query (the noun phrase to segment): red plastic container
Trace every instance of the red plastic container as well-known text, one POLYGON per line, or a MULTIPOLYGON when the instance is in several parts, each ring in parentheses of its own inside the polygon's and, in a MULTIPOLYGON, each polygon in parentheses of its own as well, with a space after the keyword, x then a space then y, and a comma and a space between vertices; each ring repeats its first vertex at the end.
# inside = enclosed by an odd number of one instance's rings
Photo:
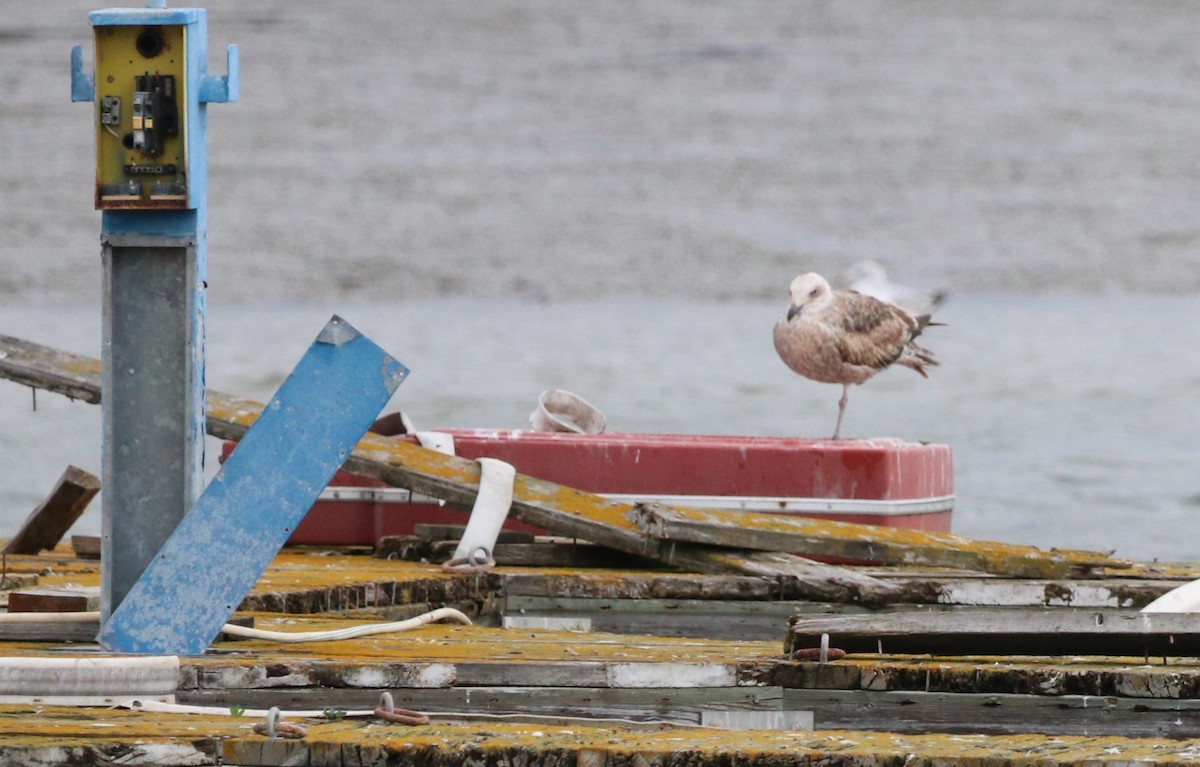
MULTIPOLYGON (((953 502, 953 459, 948 445, 910 443, 892 439, 838 441, 767 437, 611 433, 596 435, 515 431, 450 429, 458 455, 465 458, 493 457, 511 463, 518 472, 591 492, 631 501, 657 500, 672 504, 768 511, 801 516, 941 532, 950 531, 953 502)), ((374 545, 381 536, 411 534, 418 523, 466 524, 468 513, 432 503, 370 480, 340 472, 294 533, 289 542, 338 545, 374 545)), ((516 520, 507 521, 505 528, 541 532, 516 520)))

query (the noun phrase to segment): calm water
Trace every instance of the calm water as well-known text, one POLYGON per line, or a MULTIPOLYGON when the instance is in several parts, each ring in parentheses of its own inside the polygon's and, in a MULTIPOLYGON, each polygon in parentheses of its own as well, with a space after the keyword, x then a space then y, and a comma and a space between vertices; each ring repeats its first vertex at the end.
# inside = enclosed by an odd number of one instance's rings
MULTIPOLYGON (((943 312, 948 326, 928 331, 929 344, 944 362, 927 382, 903 368, 885 373, 851 392, 844 433, 853 437, 892 436, 949 443, 955 451, 957 499, 953 528, 962 534, 1048 546, 1114 549, 1126 557, 1175 559, 1197 556, 1194 535, 1200 510, 1200 475, 1196 471, 1197 424, 1200 420, 1200 356, 1189 346, 1200 299, 1185 297, 972 294, 956 297, 943 312)), ((569 304, 532 304, 500 299, 441 299, 378 304, 354 303, 214 306, 210 313, 210 386, 265 401, 279 384, 335 309, 414 370, 389 406, 406 410, 420 428, 457 427, 523 428, 540 390, 557 387, 577 391, 605 411, 612 431, 826 436, 832 431, 840 387, 809 382, 792 374, 776 359, 769 336, 779 303, 617 299, 569 304)), ((15 526, 50 487, 67 461, 99 472, 99 408, 42 394, 33 413, 28 391, 10 384, 0 387, 3 523, 15 526)), ((96 311, 82 308, 0 310, 6 332, 96 356, 96 311)))
MULTIPOLYGON (((836 274, 858 258, 882 258, 904 282, 950 287, 955 293, 929 343, 944 363, 927 382, 905 370, 889 372, 851 392, 846 433, 946 441, 955 449, 959 532, 1004 540, 1105 549, 1140 558, 1195 558, 1200 530, 1200 297, 1200 99, 1196 95, 1200 6, 1190 2, 996 2, 835 0, 795 4, 640 0, 586 4, 507 0, 478 4, 219 0, 208 4, 212 70, 223 74, 226 43, 242 48, 242 102, 210 107, 209 380, 214 389, 266 399, 332 312, 340 313, 415 370, 394 400, 424 426, 522 426, 541 388, 576 390, 603 408, 615 430, 824 435, 832 429, 838 389, 797 379, 774 357, 769 334, 789 280, 801 270, 836 274)), ((91 207, 90 105, 69 103, 69 46, 90 41, 89 2, 0 2, 0 331, 96 356, 98 348, 99 216, 91 207)), ((11 533, 69 463, 99 472, 99 410, 42 394, 33 413, 29 391, 0 381, 0 534, 11 533)), ((80 529, 97 529, 93 510, 80 529)))

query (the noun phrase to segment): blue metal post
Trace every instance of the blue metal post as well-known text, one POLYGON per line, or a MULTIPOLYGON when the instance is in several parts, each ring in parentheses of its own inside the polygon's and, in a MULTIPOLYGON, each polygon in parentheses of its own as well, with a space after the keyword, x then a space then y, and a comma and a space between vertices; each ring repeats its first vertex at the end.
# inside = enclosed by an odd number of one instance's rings
POLYGON ((96 207, 102 210, 101 243, 103 267, 102 410, 102 620, 111 615, 191 506, 203 481, 206 218, 206 103, 237 100, 237 49, 230 45, 228 76, 220 78, 207 75, 207 13, 199 8, 166 9, 164 0, 150 0, 150 7, 101 9, 89 15, 94 32, 94 77, 84 74, 80 46, 72 51, 72 100, 95 102, 93 127, 97 138, 96 207))
POLYGON ((330 320, 205 491, 100 630, 99 641, 108 650, 134 653, 201 654, 217 635, 406 376, 409 370, 336 315, 330 320))

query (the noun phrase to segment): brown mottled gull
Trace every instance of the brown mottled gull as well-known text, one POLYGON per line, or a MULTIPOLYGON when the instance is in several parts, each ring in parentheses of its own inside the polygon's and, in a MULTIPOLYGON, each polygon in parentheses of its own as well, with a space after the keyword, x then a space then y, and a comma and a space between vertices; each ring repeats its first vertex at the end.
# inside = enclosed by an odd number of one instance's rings
POLYGON ((834 291, 823 277, 813 272, 796 277, 790 285, 790 303, 786 316, 778 321, 774 328, 774 345, 781 359, 794 371, 814 381, 842 384, 843 388, 833 439, 838 440, 850 384, 860 384, 893 364, 910 367, 926 378, 925 365, 938 365, 932 353, 916 344, 915 339, 930 322, 930 315, 912 316, 899 307, 853 291, 834 291))

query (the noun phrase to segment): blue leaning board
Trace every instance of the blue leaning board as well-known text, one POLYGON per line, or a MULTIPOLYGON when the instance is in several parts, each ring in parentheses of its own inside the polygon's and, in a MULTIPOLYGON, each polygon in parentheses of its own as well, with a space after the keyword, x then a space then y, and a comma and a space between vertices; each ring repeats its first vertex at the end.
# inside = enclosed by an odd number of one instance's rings
POLYGON ((199 654, 205 651, 407 375, 408 370, 338 316, 331 319, 220 470, 104 625, 97 639, 107 650, 126 653, 199 654))

